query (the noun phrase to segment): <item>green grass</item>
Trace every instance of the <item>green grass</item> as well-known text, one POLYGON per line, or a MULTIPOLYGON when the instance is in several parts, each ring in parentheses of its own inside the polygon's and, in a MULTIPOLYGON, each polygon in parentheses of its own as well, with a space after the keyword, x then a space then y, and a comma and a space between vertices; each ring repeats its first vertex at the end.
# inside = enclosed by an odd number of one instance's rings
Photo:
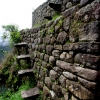
POLYGON ((30 82, 29 81, 25 83, 19 87, 18 91, 14 92, 13 93, 10 89, 6 91, 6 93, 0 96, 0 100, 24 100, 21 96, 21 91, 26 90, 30 88, 30 82))

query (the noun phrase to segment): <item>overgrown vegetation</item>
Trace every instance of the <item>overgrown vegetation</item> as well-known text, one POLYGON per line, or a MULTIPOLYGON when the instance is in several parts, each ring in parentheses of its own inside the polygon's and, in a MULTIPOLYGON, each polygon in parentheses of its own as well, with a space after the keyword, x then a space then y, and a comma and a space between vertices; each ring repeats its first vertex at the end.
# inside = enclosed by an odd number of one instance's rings
MULTIPOLYGON (((24 69, 28 66, 27 65, 24 61, 21 61, 21 65, 19 66, 16 61, 16 57, 15 52, 16 51, 11 52, 11 54, 8 54, 6 57, 6 58, 1 65, 0 70, 0 75, 3 74, 4 78, 3 76, 4 81, 0 86, 2 89, 2 91, 0 91, 0 100, 24 100, 21 96, 21 91, 26 90, 32 88, 36 85, 36 80, 35 82, 34 76, 28 76, 30 77, 26 76, 20 77, 18 76, 18 72, 20 69, 24 69), (3 88, 1 86, 3 86, 3 84, 5 88, 3 88)), ((36 100, 42 100, 41 94, 36 100)), ((32 99, 28 99, 26 100, 30 100, 32 99)))
MULTIPOLYGON (((0 100, 24 100, 21 96, 21 91, 29 89, 30 87, 34 87, 33 86, 31 81, 27 81, 21 85, 18 89, 19 90, 15 92, 10 89, 7 90, 6 93, 0 96, 0 100)), ((38 100, 38 99, 37 98, 37 100, 38 100)))
POLYGON ((8 38, 11 45, 14 45, 12 44, 17 43, 21 41, 20 34, 19 30, 18 25, 15 25, 12 24, 8 25, 3 25, 2 28, 4 29, 3 36, 2 35, 3 39, 4 39, 8 38))

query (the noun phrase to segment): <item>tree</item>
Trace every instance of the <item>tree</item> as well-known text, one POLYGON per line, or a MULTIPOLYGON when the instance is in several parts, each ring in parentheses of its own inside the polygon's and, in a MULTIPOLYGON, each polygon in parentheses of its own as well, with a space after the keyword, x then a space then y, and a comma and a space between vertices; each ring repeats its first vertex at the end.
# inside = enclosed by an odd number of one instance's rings
POLYGON ((11 25, 3 25, 2 27, 4 30, 3 35, 3 39, 9 38, 10 42, 10 44, 17 43, 21 41, 20 37, 20 33, 17 25, 9 24, 11 25))

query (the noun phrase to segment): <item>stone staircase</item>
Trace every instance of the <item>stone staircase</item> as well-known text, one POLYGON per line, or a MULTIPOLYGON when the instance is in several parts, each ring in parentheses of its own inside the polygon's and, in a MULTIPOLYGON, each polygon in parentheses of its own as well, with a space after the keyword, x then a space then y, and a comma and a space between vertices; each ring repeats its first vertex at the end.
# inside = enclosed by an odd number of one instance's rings
MULTIPOLYGON (((18 71, 18 75, 21 76, 28 76, 33 75, 33 69, 31 67, 31 58, 29 54, 28 53, 28 46, 26 42, 22 42, 22 43, 15 44, 15 46, 18 52, 18 56, 16 57, 18 65, 20 66, 20 60, 26 60, 27 62, 26 63, 30 66, 27 66, 31 69, 20 70, 18 71), (26 49, 25 52, 26 50, 25 54, 21 54, 20 52, 20 48, 25 48, 26 49)), ((39 88, 37 87, 33 87, 35 88, 32 88, 28 90, 22 91, 21 93, 21 97, 25 99, 32 98, 33 98, 38 95, 39 95, 39 88)))
MULTIPOLYGON (((29 63, 29 68, 31 68, 31 58, 29 54, 28 53, 28 46, 26 42, 21 42, 23 43, 19 43, 14 46, 17 48, 17 49, 19 56, 16 57, 17 61, 17 62, 20 66, 20 60, 26 60, 27 62, 28 65, 29 63), (22 48, 22 47, 26 49, 25 52, 26 50, 26 54, 21 54, 20 52, 20 48, 22 48)), ((35 98, 38 94, 39 96, 39 91, 40 91, 38 87, 33 87, 35 88, 32 88, 28 90, 22 91, 21 93, 21 97, 25 99, 34 98, 34 100, 35 100, 35 98)), ((26 69, 24 70, 19 70, 18 73, 19 76, 29 76, 33 74, 33 69, 26 69)), ((60 11, 61 9, 61 3, 49 3, 49 6, 55 10, 60 11)), ((44 18, 48 20, 52 20, 52 16, 44 16, 44 18)))

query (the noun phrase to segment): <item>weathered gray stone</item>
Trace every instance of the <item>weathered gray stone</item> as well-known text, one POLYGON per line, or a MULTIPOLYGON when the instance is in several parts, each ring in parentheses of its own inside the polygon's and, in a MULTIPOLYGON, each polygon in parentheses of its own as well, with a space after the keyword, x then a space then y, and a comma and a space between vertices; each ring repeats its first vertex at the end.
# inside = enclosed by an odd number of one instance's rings
POLYGON ((36 52, 37 54, 38 59, 40 56, 40 52, 36 52))
POLYGON ((53 70, 55 70, 57 73, 62 74, 62 70, 58 67, 54 67, 53 70))
POLYGON ((47 46, 46 47, 46 53, 49 55, 51 55, 53 50, 53 45, 49 45, 47 46))
POLYGON ((39 44, 38 43, 38 39, 35 39, 34 42, 35 45, 39 44))
POLYGON ((59 78, 59 83, 60 81, 61 86, 65 88, 66 86, 66 79, 62 74, 59 78))
POLYGON ((98 65, 99 65, 100 57, 100 56, 90 55, 92 54, 87 54, 77 53, 79 54, 75 55, 74 61, 77 63, 82 64, 84 64, 85 67, 88 67, 97 69, 98 65))
POLYGON ((46 23, 46 27, 48 27, 52 25, 54 21, 48 21, 50 22, 46 23))
POLYGON ((61 58, 60 57, 60 55, 61 51, 57 50, 53 50, 52 55, 57 59, 61 58))
POLYGON ((91 53, 97 52, 95 53, 99 52, 99 47, 100 43, 98 42, 79 42, 77 43, 67 43, 64 45, 63 46, 63 50, 73 51, 82 52, 90 52, 88 53, 93 52, 91 53))
POLYGON ((83 6, 95 0, 81 0, 80 3, 81 6, 83 6))
POLYGON ((38 43, 41 44, 43 43, 43 39, 42 38, 38 38, 38 43))
POLYGON ((68 32, 71 22, 71 18, 70 17, 66 17, 68 18, 65 18, 63 23, 63 27, 66 32, 68 32))
POLYGON ((42 66, 45 67, 47 66, 47 63, 44 61, 42 61, 42 66))
POLYGON ((72 79, 70 80, 76 81, 77 80, 77 76, 69 72, 63 72, 63 75, 68 79, 72 79))
POLYGON ((44 59, 47 63, 49 60, 49 55, 45 54, 44 57, 44 59))
POLYGON ((60 55, 60 59, 64 61, 71 62, 73 62, 73 52, 72 51, 68 52, 70 53, 64 52, 60 55))
POLYGON ((39 51, 43 52, 46 48, 46 45, 45 44, 41 44, 40 46, 39 44, 39 51))
POLYGON ((43 82, 39 81, 38 82, 37 84, 38 88, 43 89, 43 82))
POLYGON ((54 100, 56 96, 55 92, 50 90, 50 95, 52 99, 53 100, 54 100))
POLYGON ((44 60, 42 59, 44 59, 44 55, 46 55, 44 53, 40 53, 40 59, 44 60))
POLYGON ((32 44, 32 50, 35 50, 35 44, 32 44))
POLYGON ((64 31, 59 33, 57 38, 57 42, 63 44, 68 40, 68 34, 64 31))
POLYGON ((73 96, 72 95, 71 100, 78 100, 73 96))
POLYGON ((55 28, 55 32, 60 32, 58 31, 62 28, 61 27, 60 25, 56 25, 55 28))
POLYGON ((57 60, 56 63, 56 65, 63 69, 64 69, 70 72, 75 73, 75 75, 78 75, 88 80, 93 81, 97 81, 98 79, 98 75, 100 74, 99 71, 97 71, 85 68, 82 68, 71 64, 63 61, 57 60))
POLYGON ((62 45, 54 45, 54 49, 57 50, 62 50, 62 45))
POLYGON ((55 37, 52 37, 50 43, 52 46, 54 44, 56 40, 55 37))
POLYGON ((51 43, 50 42, 51 37, 52 36, 48 35, 44 38, 43 37, 43 42, 47 44, 51 43))
POLYGON ((77 97, 82 100, 82 99, 85 100, 90 100, 95 99, 94 93, 93 93, 79 84, 76 82, 70 80, 66 80, 66 88, 73 94, 77 97))
POLYGON ((54 83, 53 82, 52 89, 59 97, 61 94, 61 90, 60 86, 54 83))
POLYGON ((81 84, 86 88, 90 90, 95 90, 97 86, 97 83, 88 81, 79 77, 78 76, 78 80, 80 84, 81 84))
POLYGON ((53 71, 55 70, 50 70, 50 77, 52 81, 55 81, 58 76, 57 72, 53 71))
POLYGON ((72 7, 72 2, 68 2, 66 6, 67 9, 71 7, 72 7))
POLYGON ((54 66, 56 63, 56 61, 54 57, 52 56, 50 56, 49 59, 49 63, 54 66))
POLYGON ((98 41, 98 40, 100 36, 99 34, 100 30, 99 31, 100 22, 99 21, 96 21, 92 22, 88 24, 87 23, 84 27, 83 25, 83 28, 80 29, 79 37, 79 41, 98 41))
POLYGON ((22 98, 25 98, 23 99, 28 98, 38 95, 39 95, 39 88, 35 87, 33 88, 32 88, 26 91, 22 91, 21 94, 22 98))
POLYGON ((50 92, 49 93, 49 89, 45 86, 44 85, 43 90, 44 96, 48 96, 50 92))
POLYGON ((72 14, 77 10, 77 6, 74 6, 64 11, 64 13, 62 13, 64 17, 67 17, 72 14))
POLYGON ((45 77, 45 80, 44 81, 47 86, 47 87, 51 88, 52 84, 52 82, 50 78, 51 77, 45 77))

